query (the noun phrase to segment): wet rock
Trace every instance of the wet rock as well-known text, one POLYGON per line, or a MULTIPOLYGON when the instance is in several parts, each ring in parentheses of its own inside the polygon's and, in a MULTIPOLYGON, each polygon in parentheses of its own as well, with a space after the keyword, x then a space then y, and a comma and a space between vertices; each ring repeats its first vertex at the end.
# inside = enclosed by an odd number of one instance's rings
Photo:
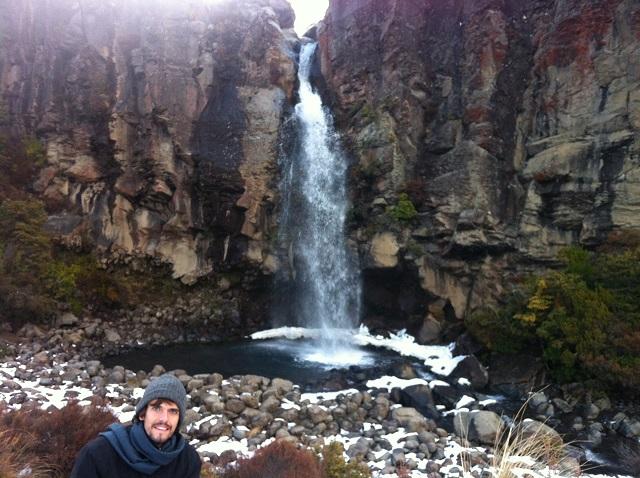
POLYGON ((628 438, 634 438, 640 436, 640 420, 634 419, 624 418, 620 424, 618 430, 622 435, 628 438))
POLYGON ((432 390, 432 394, 435 400, 450 409, 455 407, 461 397, 458 391, 449 385, 442 385, 438 384, 433 386, 432 390))
POLYGON ((479 361, 475 356, 471 355, 472 356, 467 356, 459 362, 457 364, 450 375, 451 378, 466 378, 470 380, 472 387, 476 390, 480 390, 487 386, 489 379, 489 375, 487 370, 479 361))
POLYGON ((566 413, 570 413, 573 411, 573 407, 566 401, 560 398, 553 398, 552 401, 553 405, 563 413, 568 414, 566 413))
POLYGON ((440 413, 436 409, 430 387, 427 385, 412 385, 401 390, 400 395, 400 403, 408 407, 412 407, 419 411, 424 416, 428 418, 436 419, 440 417, 440 413))
POLYGON ((513 397, 518 397, 526 394, 530 391, 540 387, 544 380, 545 375, 544 370, 544 366, 540 358, 528 355, 510 355, 506 356, 496 355, 492 355, 490 363, 490 388, 495 391, 513 397))

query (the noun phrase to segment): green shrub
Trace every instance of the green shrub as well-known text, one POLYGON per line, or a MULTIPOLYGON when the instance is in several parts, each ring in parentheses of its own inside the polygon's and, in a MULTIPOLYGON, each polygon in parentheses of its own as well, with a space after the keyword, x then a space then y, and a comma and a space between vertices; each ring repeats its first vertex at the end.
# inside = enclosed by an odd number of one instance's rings
POLYGON ((410 199, 407 193, 400 193, 398 197, 397 203, 393 206, 389 207, 387 211, 389 215, 399 222, 410 222, 416 217, 418 213, 410 199))
POLYGON ((23 139, 22 141, 27 161, 34 165, 38 168, 43 168, 46 164, 46 153, 45 149, 43 145, 35 136, 30 136, 23 139))
POLYGON ((489 350, 504 354, 514 354, 524 350, 530 350, 541 351, 538 338, 535 333, 535 327, 529 324, 514 320, 514 315, 525 308, 527 297, 525 291, 517 289, 507 296, 505 305, 498 307, 487 306, 477 310, 466 320, 467 329, 477 340, 489 350))
MULTIPOLYGON (((99 401, 87 406, 81 406, 76 402, 71 402, 61 409, 44 410, 36 406, 23 407, 19 410, 10 410, 0 406, 0 435, 3 445, 0 449, 0 465, 4 460, 18 468, 30 464, 48 468, 47 473, 36 475, 57 478, 69 477, 77 453, 87 442, 94 438, 109 425, 117 421, 113 414, 99 401)), ((16 476, 27 476, 22 473, 16 476)))
POLYGON ((591 379, 597 379, 612 387, 634 388, 640 386, 640 254, 640 248, 623 251, 596 253, 573 247, 563 251, 559 256, 565 265, 562 270, 549 272, 533 279, 524 287, 512 295, 505 306, 495 309, 486 308, 477 311, 469 317, 466 323, 471 334, 490 350, 503 353, 514 353, 524 351, 537 351, 543 358, 553 378, 561 382, 591 379))
POLYGON ((344 455, 344 446, 339 442, 333 442, 322 448, 322 465, 325 478, 369 478, 371 474, 366 464, 355 461, 346 462, 344 455))
POLYGON ((28 196, 27 192, 28 188, 32 183, 38 170, 46 164, 46 157, 45 150, 41 142, 35 137, 29 137, 0 135, 0 198, 23 199, 28 196))
POLYGON ((6 273, 30 276, 40 274, 48 261, 51 253, 51 244, 49 236, 44 232, 43 227, 47 217, 41 202, 36 200, 5 200, 0 206, 0 243, 4 252, 2 268, 6 273))

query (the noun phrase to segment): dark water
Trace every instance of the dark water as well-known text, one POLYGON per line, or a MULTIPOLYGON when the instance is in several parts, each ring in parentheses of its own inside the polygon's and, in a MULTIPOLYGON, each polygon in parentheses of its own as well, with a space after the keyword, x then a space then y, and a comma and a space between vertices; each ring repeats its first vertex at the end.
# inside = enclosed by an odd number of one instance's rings
MULTIPOLYGON (((318 351, 314 342, 302 340, 273 339, 267 340, 204 344, 200 343, 160 346, 147 349, 137 349, 114 356, 106 357, 102 361, 108 368, 119 364, 133 371, 143 370, 148 372, 157 364, 163 365, 167 370, 184 369, 191 375, 202 373, 219 373, 226 377, 242 374, 255 374, 271 378, 278 377, 288 379, 301 385, 324 380, 332 375, 331 370, 337 368, 347 369, 351 365, 356 365, 360 370, 380 373, 391 370, 394 366, 408 362, 407 358, 390 351, 378 348, 360 347, 355 349, 352 364, 346 363, 341 367, 306 358, 318 351)), ((418 368, 421 364, 415 363, 418 368)))

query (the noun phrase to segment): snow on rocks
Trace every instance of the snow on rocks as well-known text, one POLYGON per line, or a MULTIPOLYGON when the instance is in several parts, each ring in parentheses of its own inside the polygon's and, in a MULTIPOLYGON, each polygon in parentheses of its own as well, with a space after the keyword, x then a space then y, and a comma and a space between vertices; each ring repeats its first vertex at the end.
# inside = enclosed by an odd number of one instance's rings
MULTIPOLYGON (((363 383, 363 389, 352 388, 330 392, 302 393, 299 387, 287 380, 250 375, 223 377, 218 373, 190 375, 185 370, 172 370, 188 391, 188 405, 183 432, 203 457, 217 466, 224 466, 279 438, 311 447, 340 440, 344 445, 346 458, 367 461, 375 477, 396 476, 398 466, 409 469, 413 477, 443 478, 464 476, 459 456, 461 452, 473 453, 477 475, 490 470, 491 458, 485 449, 467 448, 462 430, 455 430, 446 413, 470 418, 479 442, 487 442, 500 418, 486 408, 495 403, 495 398, 476 393, 464 377, 451 380, 401 379, 386 375, 363 383)), ((151 380, 166 371, 159 365, 147 372, 135 372, 119 367, 107 369, 97 360, 83 360, 76 356, 39 351, 25 353, 0 363, 0 399, 13 409, 32 403, 42 407, 63 406, 71 400, 78 400, 82 403, 95 396, 104 398, 121 422, 132 420, 136 404, 151 380)), ((453 360, 447 347, 435 348, 416 345, 403 334, 398 334, 388 342, 426 362, 447 364, 445 368, 453 370, 459 361, 453 360)), ((361 329, 355 335, 371 344, 389 340, 370 336, 361 329)), ((548 398, 536 397, 540 410, 548 409, 548 398)), ((289 330, 292 336, 305 334, 309 331, 289 330)))

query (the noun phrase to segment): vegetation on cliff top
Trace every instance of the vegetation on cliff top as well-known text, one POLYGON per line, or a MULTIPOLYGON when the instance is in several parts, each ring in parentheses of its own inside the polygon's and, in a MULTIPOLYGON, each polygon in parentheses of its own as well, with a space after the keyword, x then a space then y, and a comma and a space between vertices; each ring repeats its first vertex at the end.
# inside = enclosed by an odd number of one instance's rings
POLYGON ((53 315, 60 304, 77 314, 90 304, 93 308, 126 306, 153 300, 157 301, 169 300, 179 294, 185 286, 172 279, 169 271, 158 268, 156 275, 116 268, 110 271, 101 267, 96 257, 91 252, 75 252, 55 247, 50 237, 43 229, 47 216, 41 201, 34 199, 15 200, 7 199, 0 204, 0 318, 17 325, 27 321, 42 321, 53 315))
POLYGON ((637 388, 640 383, 640 247, 636 245, 619 250, 591 252, 578 247, 571 247, 561 253, 562 269, 531 278, 523 287, 513 292, 501 308, 485 308, 474 313, 467 321, 468 330, 489 350, 501 353, 514 353, 525 350, 535 350, 542 356, 552 377, 561 382, 588 380, 592 379, 607 387, 637 388))

